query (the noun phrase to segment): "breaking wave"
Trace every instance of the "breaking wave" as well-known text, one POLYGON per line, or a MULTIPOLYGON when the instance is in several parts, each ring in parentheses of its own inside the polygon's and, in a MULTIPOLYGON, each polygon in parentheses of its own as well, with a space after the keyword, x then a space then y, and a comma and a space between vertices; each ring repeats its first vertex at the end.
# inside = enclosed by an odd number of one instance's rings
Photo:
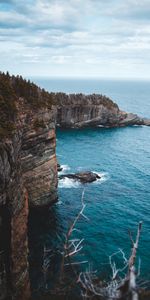
POLYGON ((108 173, 104 172, 102 172, 92 171, 95 173, 98 175, 99 175, 100 178, 93 182, 95 184, 100 184, 107 181, 110 177, 108 173))
POLYGON ((81 183, 73 179, 71 179, 66 177, 64 178, 60 180, 59 179, 58 187, 61 188, 78 188, 81 184, 81 183))

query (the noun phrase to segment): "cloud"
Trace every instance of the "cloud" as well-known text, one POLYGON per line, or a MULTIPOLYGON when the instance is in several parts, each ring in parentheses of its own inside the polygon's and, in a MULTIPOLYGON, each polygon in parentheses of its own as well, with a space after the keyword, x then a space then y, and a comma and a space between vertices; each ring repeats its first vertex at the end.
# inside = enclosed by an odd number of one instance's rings
MULTIPOLYGON (((106 1, 100 0, 32 0, 21 1, 14 0, 4 1, 0 0, 0 44, 1 67, 4 71, 9 67, 12 71, 27 74, 37 74, 37 70, 41 69, 40 73, 48 75, 52 75, 57 72, 69 76, 75 74, 96 74, 99 76, 110 74, 110 66, 113 66, 112 73, 113 74, 114 65, 116 65, 116 70, 121 70, 127 72, 127 64, 129 67, 129 76, 137 76, 137 70, 139 67, 139 76, 147 74, 150 78, 150 73, 148 63, 150 59, 150 22, 148 18, 150 11, 150 4, 149 0, 128 0, 124 1, 116 0, 110 0, 106 1), (141 65, 143 65, 143 71, 141 71, 141 65)), ((117 76, 116 72, 114 69, 114 75, 117 76)))
POLYGON ((0 0, 0 4, 12 4, 13 2, 13 0, 0 0))

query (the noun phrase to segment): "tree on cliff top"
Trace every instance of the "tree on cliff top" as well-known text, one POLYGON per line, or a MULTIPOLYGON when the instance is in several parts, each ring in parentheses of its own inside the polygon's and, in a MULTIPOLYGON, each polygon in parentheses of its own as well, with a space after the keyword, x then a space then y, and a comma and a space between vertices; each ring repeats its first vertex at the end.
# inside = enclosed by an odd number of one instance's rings
POLYGON ((53 102, 53 98, 51 94, 47 92, 43 89, 41 89, 33 83, 22 78, 22 76, 13 76, 15 75, 10 76, 8 72, 6 74, 1 72, 0 75, 0 117, 1 115, 0 122, 0 138, 3 138, 11 136, 15 129, 15 125, 14 125, 17 114, 17 102, 21 97, 31 108, 32 109, 39 109, 43 107, 47 107, 49 110, 51 107, 53 102))

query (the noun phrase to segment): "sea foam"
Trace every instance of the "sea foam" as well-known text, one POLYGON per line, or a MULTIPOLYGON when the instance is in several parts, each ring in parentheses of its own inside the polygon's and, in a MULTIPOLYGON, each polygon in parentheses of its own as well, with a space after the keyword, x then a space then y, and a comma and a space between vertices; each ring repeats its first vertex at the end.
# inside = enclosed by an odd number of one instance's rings
POLYGON ((59 175, 64 174, 71 169, 70 168, 68 165, 61 165, 62 169, 63 170, 58 173, 61 174, 59 175))
MULTIPOLYGON (((58 187, 61 188, 77 188, 81 186, 82 184, 82 183, 74 179, 69 178, 65 177, 65 178, 59 180, 58 187)), ((93 171, 95 173, 100 176, 100 178, 93 182, 89 183, 86 184, 100 184, 108 180, 109 178, 109 177, 108 173, 105 173, 93 171)))
POLYGON ((73 179, 71 179, 66 177, 64 178, 60 180, 59 179, 58 187, 61 188, 78 188, 81 184, 81 183, 73 179))
POLYGON ((102 172, 92 171, 97 174, 100 178, 93 182, 95 184, 100 184, 107 181, 110 177, 108 173, 106 172, 102 172))

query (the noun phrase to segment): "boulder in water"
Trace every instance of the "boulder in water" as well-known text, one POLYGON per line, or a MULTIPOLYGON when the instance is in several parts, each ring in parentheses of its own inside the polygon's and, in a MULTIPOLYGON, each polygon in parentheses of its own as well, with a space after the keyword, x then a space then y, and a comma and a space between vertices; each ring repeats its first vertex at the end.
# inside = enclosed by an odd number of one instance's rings
POLYGON ((63 168, 58 162, 57 164, 57 171, 60 172, 64 169, 63 168))
POLYGON ((78 180, 82 183, 88 183, 96 181, 96 180, 101 178, 98 174, 90 171, 84 171, 86 172, 81 172, 73 174, 64 174, 59 176, 59 178, 60 180, 66 178, 75 179, 73 180, 78 180))

